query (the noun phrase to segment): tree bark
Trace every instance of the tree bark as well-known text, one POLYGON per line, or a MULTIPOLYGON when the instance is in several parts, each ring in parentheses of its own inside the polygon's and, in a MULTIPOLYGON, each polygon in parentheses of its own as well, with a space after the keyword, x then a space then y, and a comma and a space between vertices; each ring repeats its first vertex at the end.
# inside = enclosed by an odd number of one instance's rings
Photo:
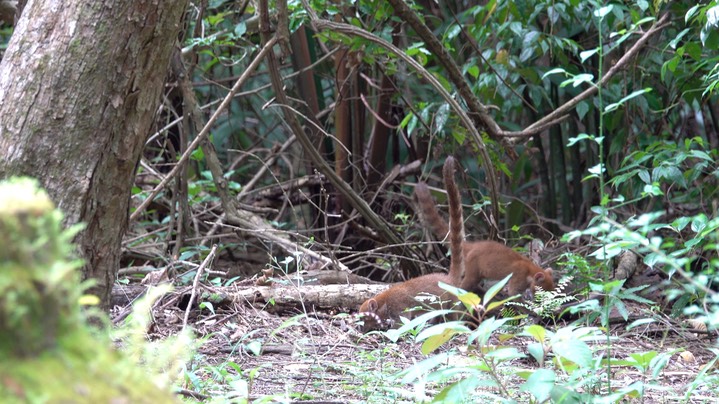
POLYGON ((118 266, 121 238, 127 227, 129 198, 136 167, 158 106, 170 57, 188 1, 157 2, 149 1, 30 0, 25 6, 0 67, 0 176, 29 175, 39 179, 57 205, 66 215, 65 224, 84 222, 87 227, 77 238, 81 256, 85 259, 84 277, 97 279, 92 292, 98 295, 106 308, 118 266))

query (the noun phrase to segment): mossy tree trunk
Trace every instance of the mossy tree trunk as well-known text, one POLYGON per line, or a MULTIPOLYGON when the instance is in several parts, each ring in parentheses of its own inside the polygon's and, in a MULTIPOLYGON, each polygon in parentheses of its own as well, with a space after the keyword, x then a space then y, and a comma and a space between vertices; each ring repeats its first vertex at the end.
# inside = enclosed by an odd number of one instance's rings
POLYGON ((121 238, 127 227, 130 194, 136 167, 159 104, 171 52, 176 44, 181 21, 189 1, 55 0, 29 0, 24 9, 0 66, 0 179, 16 174, 37 177, 66 216, 66 225, 84 221, 88 227, 75 239, 85 260, 84 276, 95 278, 98 283, 93 290, 106 306, 118 267, 121 238))

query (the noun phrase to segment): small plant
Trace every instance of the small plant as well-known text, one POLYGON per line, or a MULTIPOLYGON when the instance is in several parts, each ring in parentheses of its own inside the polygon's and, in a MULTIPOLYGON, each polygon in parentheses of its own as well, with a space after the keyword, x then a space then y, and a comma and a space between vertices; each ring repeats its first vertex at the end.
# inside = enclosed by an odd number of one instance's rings
POLYGON ((535 290, 534 299, 530 301, 522 302, 511 302, 510 305, 516 305, 524 308, 534 313, 541 318, 548 318, 556 321, 556 313, 560 310, 563 305, 572 301, 576 300, 574 296, 568 296, 564 291, 570 284, 573 279, 573 276, 566 276, 560 280, 552 291, 543 291, 540 286, 535 290))

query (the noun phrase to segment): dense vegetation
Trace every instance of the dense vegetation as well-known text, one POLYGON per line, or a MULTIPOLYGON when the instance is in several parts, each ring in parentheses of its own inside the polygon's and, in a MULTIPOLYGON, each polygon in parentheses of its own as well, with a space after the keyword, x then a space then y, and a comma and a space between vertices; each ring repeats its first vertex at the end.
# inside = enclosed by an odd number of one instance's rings
MULTIPOLYGON (((379 280, 402 280, 446 265, 442 249, 429 243, 411 202, 413 186, 420 179, 442 189, 437 169, 450 153, 461 162, 467 232, 475 238, 500 239, 520 248, 527 239, 540 239, 555 252, 550 259, 566 276, 559 291, 542 295, 528 308, 544 322, 532 325, 510 315, 494 318, 495 309, 479 315, 484 321, 475 330, 454 322, 424 327, 430 313, 381 336, 394 342, 405 339, 421 343, 427 359, 407 368, 361 373, 365 384, 382 386, 382 397, 361 388, 358 394, 369 401, 430 399, 449 402, 477 399, 477 393, 496 399, 577 402, 645 398, 672 357, 683 349, 638 349, 620 357, 614 354, 610 323, 618 317, 633 328, 667 318, 692 320, 692 327, 715 338, 719 319, 717 284, 719 105, 714 91, 719 82, 719 4, 709 3, 648 1, 608 2, 569 0, 410 2, 395 0, 255 2, 208 0, 195 3, 187 12, 180 66, 173 64, 154 133, 148 141, 133 192, 132 234, 126 237, 124 263, 202 261, 217 242, 219 261, 243 267, 237 277, 209 279, 212 284, 226 286, 265 267, 291 272, 311 262, 282 243, 288 240, 327 258, 334 265, 379 280), (627 251, 660 281, 629 287, 617 270, 627 251), (611 376, 617 367, 632 367, 642 378, 619 386, 611 376), (503 342, 511 338, 530 340, 525 353, 503 342), (448 347, 451 342, 475 349, 468 359, 448 347), (629 315, 629 302, 648 308, 637 317, 629 315), (515 366, 515 360, 532 357, 532 371, 515 366), (575 299, 581 303, 561 313, 557 309, 575 299), (283 231, 283 237, 271 236, 261 226, 283 231), (522 378, 521 386, 507 382, 507 374, 522 378), (241 228, 239 239, 225 224, 241 228)), ((253 375, 231 364, 201 370, 188 366, 184 384, 205 393, 217 390, 214 380, 232 397, 248 397, 253 375)), ((717 375, 713 368, 719 352, 713 344, 711 358, 673 398, 689 400, 695 393, 716 399, 717 375)), ((391 355, 386 349, 373 351, 367 361, 391 355)), ((196 271, 181 272, 179 282, 190 283, 196 271)), ((460 298, 469 307, 481 303, 475 295, 460 298)), ((480 301, 488 310, 495 290, 480 301)))
MULTIPOLYGON (((679 317, 689 316, 715 330, 718 298, 713 283, 716 267, 719 108, 713 90, 718 82, 717 3, 564 1, 406 2, 393 0, 346 2, 305 1, 277 2, 267 27, 260 1, 256 10, 246 2, 210 1, 205 8, 192 11, 183 54, 196 63, 189 70, 199 105, 209 113, 254 60, 253 56, 276 34, 282 45, 244 84, 210 132, 230 189, 239 202, 273 207, 268 219, 311 248, 337 259, 356 273, 392 280, 427 271, 421 263, 442 258, 421 247, 424 235, 411 204, 412 185, 419 177, 441 188, 435 169, 449 153, 459 157, 465 170, 463 191, 474 210, 466 225, 477 238, 500 238, 514 245, 531 236, 559 246, 555 257, 570 279, 572 294, 593 297, 572 310, 587 327, 572 325, 550 331, 535 325, 521 331, 535 339, 529 353, 542 365, 551 350, 554 365, 532 373, 523 389, 539 402, 549 397, 583 403, 593 394, 604 394, 610 400, 643 395, 650 379, 615 390, 609 377, 612 366, 631 366, 657 376, 673 352, 643 351, 621 360, 604 351, 593 350, 588 343, 602 338, 611 347, 608 328, 612 310, 629 319, 625 302, 639 302, 679 317), (618 256, 629 250, 639 255, 647 268, 661 271, 662 283, 623 289, 624 279, 614 279, 618 256), (591 249, 568 248, 569 240, 591 249)), ((420 382, 429 369, 432 382, 456 381, 455 374, 493 377, 465 377, 434 398, 452 401, 484 383, 497 387, 501 396, 517 396, 499 380, 502 364, 522 355, 514 349, 489 349, 488 340, 508 319, 486 321, 474 332, 455 324, 439 325, 418 336, 429 352, 457 334, 469 334, 469 345, 485 347, 475 364, 464 369, 437 367, 451 353, 443 353, 405 372, 401 382, 420 382)), ((173 125, 183 113, 169 95, 163 124, 146 156, 151 164, 172 161, 192 136, 173 125)), ((185 175, 191 211, 215 204, 219 181, 202 159, 207 153, 196 151, 185 175)), ((179 221, 148 226, 158 240, 172 236, 174 251, 187 258, 207 248, 181 242, 179 221)), ((701 371, 685 395, 716 383, 715 377, 701 371)), ((240 245, 223 244, 227 251, 265 249, 253 237, 240 245)), ((275 251, 269 265, 287 269, 286 252, 275 251)), ((414 329, 415 321, 393 337, 414 329)), ((547 297, 564 303, 561 293, 547 297)), ((639 324, 654 321, 648 314, 639 324)))

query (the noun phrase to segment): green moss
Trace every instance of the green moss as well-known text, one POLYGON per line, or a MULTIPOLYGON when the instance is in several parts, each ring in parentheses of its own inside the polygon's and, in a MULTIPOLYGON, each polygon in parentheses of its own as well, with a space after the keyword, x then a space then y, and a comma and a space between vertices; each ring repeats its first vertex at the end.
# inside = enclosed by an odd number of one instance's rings
MULTIPOLYGON (((0 396, 3 403, 159 403, 174 402, 174 396, 164 387, 155 383, 167 384, 167 377, 152 376, 137 363, 148 363, 148 358, 137 355, 124 355, 115 350, 106 329, 92 328, 85 323, 85 312, 79 304, 84 288, 78 272, 82 262, 73 256, 75 249, 70 240, 81 229, 78 225, 65 230, 62 225, 62 214, 56 210, 48 196, 34 180, 24 178, 0 182, 0 289, 0 396)), ((141 330, 138 339, 133 342, 135 351, 144 352, 142 348, 148 345, 141 330)), ((176 355, 161 364, 171 363, 180 355, 176 355)), ((174 373, 178 367, 175 360, 174 373)))

